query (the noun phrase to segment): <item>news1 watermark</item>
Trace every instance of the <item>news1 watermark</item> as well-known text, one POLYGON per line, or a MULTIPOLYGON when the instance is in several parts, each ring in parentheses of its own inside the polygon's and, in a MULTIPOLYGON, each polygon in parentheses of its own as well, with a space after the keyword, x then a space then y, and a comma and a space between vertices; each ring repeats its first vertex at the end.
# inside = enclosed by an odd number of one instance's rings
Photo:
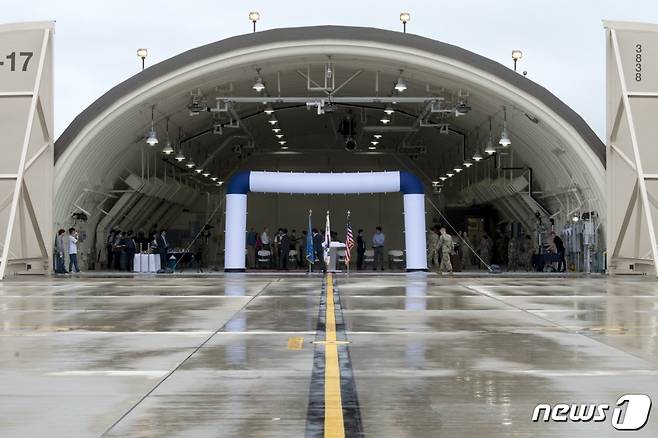
POLYGON ((625 394, 618 398, 613 408, 607 404, 556 404, 552 406, 548 404, 540 404, 535 407, 532 416, 532 422, 606 422, 611 416, 611 424, 616 430, 635 431, 642 429, 647 423, 651 409, 652 402, 649 396, 642 394, 625 394))

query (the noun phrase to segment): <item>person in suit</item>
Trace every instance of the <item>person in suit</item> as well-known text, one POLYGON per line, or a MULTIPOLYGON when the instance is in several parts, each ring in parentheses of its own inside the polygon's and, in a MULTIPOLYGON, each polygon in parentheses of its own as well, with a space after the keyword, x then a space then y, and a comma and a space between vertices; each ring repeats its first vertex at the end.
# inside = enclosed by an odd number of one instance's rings
POLYGON ((157 238, 157 250, 160 255, 161 265, 161 269, 164 270, 166 269, 167 257, 167 252, 168 244, 166 238, 167 231, 163 229, 157 238))
POLYGON ((55 269, 55 273, 60 274, 67 273, 65 266, 64 256, 65 252, 65 248, 64 235, 67 232, 63 229, 59 229, 56 237, 55 244, 55 250, 56 260, 55 269))
POLYGON ((127 257, 127 270, 131 273, 134 269, 134 257, 137 251, 137 245, 135 240, 133 230, 128 231, 125 241, 125 249, 127 257))
POLYGON ((313 251, 314 251, 315 263, 312 265, 315 270, 316 266, 324 272, 326 272, 326 266, 324 260, 324 253, 323 246, 324 238, 315 227, 312 231, 313 251))
POLYGON ((363 269, 363 265, 366 248, 366 244, 363 235, 364 229, 359 229, 357 233, 357 270, 363 269))
POLYGON ((280 244, 280 261, 279 265, 280 269, 284 270, 288 270, 288 261, 290 249, 291 240, 288 234, 288 229, 284 228, 281 233, 280 244))

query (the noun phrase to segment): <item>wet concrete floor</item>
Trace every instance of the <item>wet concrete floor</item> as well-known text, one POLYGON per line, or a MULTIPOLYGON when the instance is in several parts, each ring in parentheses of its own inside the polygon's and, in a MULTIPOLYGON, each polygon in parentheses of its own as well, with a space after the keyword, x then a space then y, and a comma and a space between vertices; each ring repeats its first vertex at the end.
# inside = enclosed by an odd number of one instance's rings
MULTIPOLYGON (((237 274, 204 278, 154 276, 135 278, 22 279, 0 282, 0 437, 302 437, 312 435, 308 430, 309 402, 314 396, 313 368, 318 349, 311 343, 316 337, 323 277, 237 274)), ((367 437, 456 437, 520 436, 553 437, 658 436, 658 409, 652 409, 645 427, 635 432, 619 432, 612 427, 612 412, 618 398, 625 394, 646 394, 658 403, 658 282, 650 279, 591 277, 453 277, 419 274, 335 276, 335 280, 349 352, 339 363, 351 367, 363 433, 367 437), (531 422, 534 407, 541 403, 608 404, 610 408, 605 422, 531 422)))

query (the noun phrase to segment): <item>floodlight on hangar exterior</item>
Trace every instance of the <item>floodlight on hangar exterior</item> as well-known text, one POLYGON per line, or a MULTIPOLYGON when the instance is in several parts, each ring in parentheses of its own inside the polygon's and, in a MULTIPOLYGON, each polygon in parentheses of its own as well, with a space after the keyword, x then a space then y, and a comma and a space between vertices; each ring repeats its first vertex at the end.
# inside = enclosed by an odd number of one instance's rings
POLYGON ((401 12, 399 18, 403 25, 403 32, 406 33, 406 25, 410 20, 410 13, 408 12, 401 12))
POLYGON ((523 54, 521 50, 516 49, 512 51, 512 57, 514 64, 514 71, 518 70, 517 69, 517 61, 521 59, 523 56, 523 54))
POLYGON ((259 22, 260 17, 260 13, 257 11, 251 11, 248 16, 249 20, 253 23, 253 32, 256 32, 256 24, 258 20, 259 22))
POLYGON ((148 55, 148 50, 145 48, 140 48, 138 49, 137 50, 137 55, 140 59, 141 57, 142 65, 142 70, 144 70, 145 66, 145 60, 148 55))

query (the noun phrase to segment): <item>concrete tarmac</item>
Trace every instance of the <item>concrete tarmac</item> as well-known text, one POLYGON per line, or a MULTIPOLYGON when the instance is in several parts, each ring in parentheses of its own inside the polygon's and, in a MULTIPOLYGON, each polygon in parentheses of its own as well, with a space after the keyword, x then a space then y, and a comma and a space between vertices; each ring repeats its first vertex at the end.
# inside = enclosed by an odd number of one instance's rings
MULTIPOLYGON (((322 276, 234 274, 208 277, 65 278, 53 279, 25 278, 0 282, 0 437, 290 437, 321 436, 310 423, 323 421, 323 413, 308 406, 322 406, 324 346, 320 340, 327 316, 322 276)), ((625 394, 645 394, 658 403, 658 281, 632 277, 596 277, 478 276, 441 277, 434 274, 415 273, 394 275, 363 274, 334 276, 340 383, 347 436, 390 437, 469 437, 514 436, 557 437, 658 436, 658 410, 652 408, 646 426, 637 432, 621 432, 612 427, 612 413, 618 398, 625 394), (610 406, 605 422, 531 421, 536 404, 606 404, 610 406)))

